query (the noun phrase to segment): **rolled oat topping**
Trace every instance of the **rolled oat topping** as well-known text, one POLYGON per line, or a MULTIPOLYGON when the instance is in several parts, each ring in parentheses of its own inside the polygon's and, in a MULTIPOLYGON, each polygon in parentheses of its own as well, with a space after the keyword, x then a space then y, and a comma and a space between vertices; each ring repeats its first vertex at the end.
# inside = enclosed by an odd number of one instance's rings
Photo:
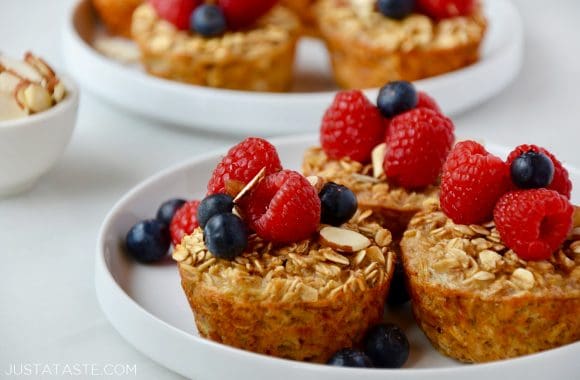
POLYGON ((482 225, 456 225, 434 204, 431 209, 417 214, 412 220, 404 235, 405 243, 423 254, 414 256, 414 265, 428 268, 418 274, 428 278, 432 282, 439 283, 452 288, 480 291, 482 296, 505 296, 528 292, 538 293, 547 292, 554 295, 580 295, 580 236, 572 232, 564 244, 549 260, 537 261, 526 261, 519 258, 514 251, 504 246, 493 222, 482 225))
POLYGON ((232 261, 215 259, 203 244, 203 231, 198 228, 175 248, 173 257, 187 274, 201 279, 205 286, 215 287, 222 293, 230 293, 246 299, 277 301, 281 302, 296 301, 314 302, 323 299, 330 299, 340 292, 356 292, 377 286, 385 281, 394 264, 395 256, 390 247, 392 241, 390 232, 381 227, 374 219, 371 211, 357 212, 351 221, 343 227, 361 234, 373 244, 354 252, 340 251, 320 243, 317 239, 310 239, 283 246, 275 246, 254 235, 250 236, 247 250, 243 255, 232 261))
POLYGON ((485 23, 480 11, 471 17, 455 17, 442 20, 437 22, 424 15, 418 14, 413 14, 401 20, 397 20, 385 17, 374 8, 376 0, 321 0, 317 10, 320 22, 336 29, 338 33, 347 33, 355 38, 364 39, 369 46, 388 50, 395 50, 410 51, 415 49, 436 48, 448 48, 477 41, 481 38, 485 30, 485 23))

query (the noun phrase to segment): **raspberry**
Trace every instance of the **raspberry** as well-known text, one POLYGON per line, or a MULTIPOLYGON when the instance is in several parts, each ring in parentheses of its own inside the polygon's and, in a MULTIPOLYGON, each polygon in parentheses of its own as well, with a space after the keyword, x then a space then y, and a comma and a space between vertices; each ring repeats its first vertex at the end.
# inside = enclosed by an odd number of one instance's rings
POLYGON ((444 162, 454 142, 454 127, 452 121, 444 116, 430 109, 424 108, 416 108, 392 118, 386 137, 387 151, 383 165, 388 179, 393 182, 406 188, 420 188, 436 182, 444 162))
POLYGON ((423 13, 433 18, 438 19, 460 16, 465 16, 471 14, 475 8, 476 0, 417 0, 417 8, 423 13))
POLYGON ((551 183, 547 188, 558 192, 563 195, 569 200, 571 196, 572 184, 569 178, 568 171, 563 166, 561 162, 551 153, 544 148, 533 145, 520 145, 513 150, 509 155, 507 159, 508 166, 518 157, 522 154, 531 151, 542 153, 550 158, 554 166, 554 175, 551 183))
POLYGON ((487 152, 483 146, 473 141, 465 141, 457 144, 449 155, 443 167, 441 183, 440 204, 445 214, 458 224, 478 224, 492 220, 493 210, 498 199, 510 189, 509 166, 499 158, 487 152))
POLYGON ((377 145, 381 143, 384 137, 385 129, 382 116, 379 111, 365 96, 360 90, 340 91, 335 97, 333 102, 323 116, 321 127, 321 145, 326 154, 333 159, 348 157, 355 161, 364 162, 369 161, 372 149, 377 145))
POLYGON ((437 112, 438 113, 442 113, 441 110, 435 100, 430 96, 426 93, 421 91, 419 92, 418 93, 418 102, 416 106, 416 108, 421 108, 421 107, 430 109, 437 112))
POLYGON ((230 149, 227 154, 216 167, 208 184, 208 191, 207 195, 226 192, 226 186, 228 181, 239 181, 242 185, 247 183, 264 167, 266 167, 266 175, 281 170, 282 166, 275 147, 267 141, 260 138, 251 137, 246 139, 230 149))
POLYGON ((193 230, 199 226, 197 219, 197 211, 200 201, 196 200, 192 200, 187 202, 177 210, 172 219, 169 227, 172 243, 175 245, 179 244, 184 236, 191 234, 193 230))
POLYGON ((226 18, 229 27, 234 29, 241 28, 251 25, 258 19, 269 11, 279 0, 219 0, 218 4, 222 9, 226 18))
POLYGON ((183 30, 189 30, 190 18, 195 8, 201 4, 201 0, 150 0, 150 3, 156 11, 159 16, 173 24, 176 28, 183 30))
POLYGON ((573 207, 567 199, 556 191, 542 188, 540 189, 511 191, 502 196, 495 207, 494 218, 496 226, 503 242, 521 258, 525 260, 544 260, 550 257, 564 241, 572 226, 573 207))
POLYGON ((268 176, 252 189, 248 195, 240 200, 240 207, 249 227, 257 233, 261 238, 273 242, 287 243, 301 240, 306 238, 316 231, 320 222, 321 210, 321 202, 315 189, 302 175, 294 171, 283 170, 268 176))

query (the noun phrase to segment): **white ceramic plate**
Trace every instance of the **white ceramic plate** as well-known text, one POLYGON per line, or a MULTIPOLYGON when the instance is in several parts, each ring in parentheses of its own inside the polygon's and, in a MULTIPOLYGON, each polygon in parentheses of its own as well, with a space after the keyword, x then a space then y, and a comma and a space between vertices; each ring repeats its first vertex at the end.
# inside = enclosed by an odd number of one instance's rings
MULTIPOLYGON (((527 380, 552 378, 571 379, 580 372, 580 342, 542 353, 516 359, 480 365, 464 365, 443 356, 433 349, 413 320, 409 309, 387 312, 386 319, 396 322, 405 329, 411 343, 411 354, 405 369, 385 370, 340 368, 279 359, 236 349, 201 338, 195 327, 191 310, 181 289, 176 265, 168 259, 165 264, 151 265, 138 264, 127 258, 122 249, 124 236, 133 224, 142 219, 153 217, 159 204, 172 197, 199 198, 203 196, 208 178, 223 152, 214 152, 191 160, 162 172, 134 188, 115 205, 105 219, 98 238, 96 268, 96 290, 102 309, 113 325, 131 344, 154 360, 180 374, 194 379, 235 378, 239 380, 303 379, 333 380, 372 379, 378 380, 403 379, 488 380, 492 378, 512 379, 523 378, 527 380)), ((273 141, 285 167, 298 169, 304 148, 316 144, 316 136, 300 136, 273 141)), ((571 168, 571 175, 575 186, 580 186, 580 172, 571 168)), ((487 144, 492 151, 505 157, 506 149, 487 144)))
MULTIPOLYGON (((91 45, 99 31, 89 0, 81 0, 72 10, 63 32, 64 57, 69 71, 83 87, 103 98, 128 110, 164 121, 194 128, 238 134, 276 135, 317 131, 323 112, 330 103, 336 91, 332 78, 325 49, 320 41, 306 38, 299 45, 294 92, 285 94, 259 93, 225 90, 189 85, 149 76, 139 67, 123 65, 98 53, 91 45)), ((477 63, 461 70, 416 82, 417 86, 434 96, 445 112, 451 116, 476 105, 497 94, 515 78, 520 69, 523 46, 522 22, 516 8, 507 0, 485 0, 485 12, 489 21, 489 28, 484 42, 482 59, 477 63)), ((376 98, 376 89, 367 91, 370 100, 376 98)))

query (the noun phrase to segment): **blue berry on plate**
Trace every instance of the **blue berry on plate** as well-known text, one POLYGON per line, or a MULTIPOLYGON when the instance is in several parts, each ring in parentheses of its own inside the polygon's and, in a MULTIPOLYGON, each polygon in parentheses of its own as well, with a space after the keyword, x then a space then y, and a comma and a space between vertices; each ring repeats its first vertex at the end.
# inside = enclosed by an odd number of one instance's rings
POLYGON ((231 260, 243 253, 248 243, 247 229, 242 220, 237 216, 231 213, 223 213, 211 217, 204 227, 204 241, 206 246, 213 256, 224 259, 231 260))
POLYGON ((226 213, 231 213, 233 209, 234 204, 233 199, 229 194, 219 193, 208 196, 202 200, 197 210, 197 219, 200 226, 204 228, 209 219, 214 216, 219 214, 226 213))
POLYGON ((319 193, 319 197, 321 201, 321 222, 328 225, 339 226, 348 221, 353 216, 357 209, 357 200, 355 195, 349 188, 332 182, 328 182, 323 187, 319 193))
POLYGON ((397 306, 402 305, 406 303, 410 300, 410 297, 406 287, 405 278, 405 274, 403 266, 400 260, 398 260, 395 267, 393 277, 389 288, 389 292, 387 298, 387 304, 390 306, 397 306))
POLYGON ((171 199, 164 202, 159 208, 156 215, 156 219, 169 226, 174 215, 176 211, 184 205, 186 201, 182 199, 171 199))
POLYGON ((373 364, 367 355, 362 351, 350 348, 346 348, 340 350, 333 355, 329 360, 327 364, 335 366, 350 367, 372 368, 373 364))
POLYGON ((158 261, 166 257, 170 244, 170 238, 168 229, 168 225, 155 219, 138 222, 130 229, 126 236, 125 244, 128 251, 132 257, 141 262, 148 263, 158 261))
POLYGON ((226 29, 226 20, 221 8, 215 5, 205 4, 197 7, 191 16, 191 29, 196 32, 205 37, 213 37, 222 34, 226 29))
POLYGON ((381 113, 384 117, 391 118, 397 115, 415 108, 418 102, 418 94, 413 84, 406 81, 391 81, 380 89, 377 99, 377 105, 381 113))
POLYGON ((513 161, 510 168, 512 180, 517 187, 525 189, 549 187, 554 177, 554 165, 551 159, 546 155, 540 152, 529 151, 522 154, 513 161))
POLYGON ((407 360, 409 355, 409 343, 407 338, 403 331, 397 326, 390 323, 374 325, 366 334, 363 340, 364 351, 372 361, 375 367, 386 368, 401 368, 407 360))
POLYGON ((377 8, 384 16, 396 19, 401 19, 412 13, 414 6, 414 0, 377 0, 377 8))

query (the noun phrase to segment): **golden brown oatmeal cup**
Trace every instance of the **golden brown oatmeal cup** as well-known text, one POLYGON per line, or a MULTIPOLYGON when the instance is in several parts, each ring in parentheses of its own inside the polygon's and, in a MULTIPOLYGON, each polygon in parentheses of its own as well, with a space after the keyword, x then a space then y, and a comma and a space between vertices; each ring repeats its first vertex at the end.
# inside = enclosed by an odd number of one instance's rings
POLYGON ((412 220, 401 242, 403 263, 408 278, 413 310, 416 321, 435 347, 444 354, 464 362, 484 362, 515 357, 553 348, 580 340, 580 241, 580 229, 576 228, 561 248, 549 260, 537 261, 526 261, 519 258, 514 252, 503 245, 493 222, 483 225, 455 225, 434 203, 431 209, 417 214, 412 220))
POLYGON ((214 258, 204 245, 202 230, 198 228, 175 248, 173 257, 178 263, 182 286, 192 309, 200 335, 218 342, 259 353, 290 359, 318 362, 325 362, 339 349, 351 346, 360 341, 368 327, 381 321, 385 299, 395 265, 395 256, 390 247, 392 240, 390 232, 372 220, 371 212, 358 213, 343 228, 359 232, 371 241, 371 246, 351 253, 342 252, 324 245, 317 237, 289 245, 275 246, 251 235, 246 253, 232 261, 214 258))
POLYGON ((339 85, 345 88, 364 88, 379 87, 390 81, 397 80, 411 81, 437 75, 458 69, 476 62, 479 58, 479 51, 487 25, 482 11, 479 7, 470 17, 456 17, 435 21, 424 15, 412 14, 401 20, 390 19, 384 16, 374 8, 375 0, 319 0, 315 13, 321 36, 325 41, 329 51, 335 78, 339 85))
POLYGON ((185 31, 178 30, 170 23, 159 18, 154 9, 148 4, 143 4, 133 13, 132 34, 140 49, 142 63, 150 74, 160 77, 197 85, 240 90, 277 92, 288 91, 291 85, 295 48, 300 32, 300 22, 294 14, 285 8, 278 6, 259 19, 251 29, 236 31, 228 31, 220 37, 207 38, 185 31))

